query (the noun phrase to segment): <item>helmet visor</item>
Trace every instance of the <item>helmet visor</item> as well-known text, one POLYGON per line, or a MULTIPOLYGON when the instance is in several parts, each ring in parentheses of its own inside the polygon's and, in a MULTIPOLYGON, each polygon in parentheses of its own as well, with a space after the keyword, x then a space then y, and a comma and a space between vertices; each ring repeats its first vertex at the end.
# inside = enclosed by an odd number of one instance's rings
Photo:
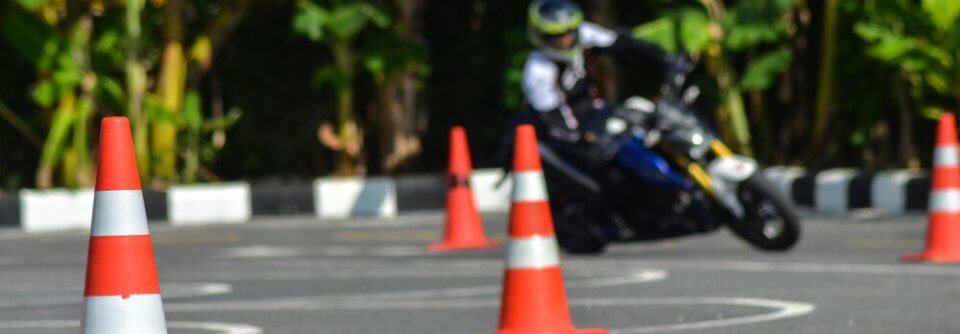
POLYGON ((578 40, 577 31, 574 29, 557 34, 546 34, 542 35, 542 40, 544 45, 548 47, 557 49, 564 50, 572 48, 577 45, 578 40))

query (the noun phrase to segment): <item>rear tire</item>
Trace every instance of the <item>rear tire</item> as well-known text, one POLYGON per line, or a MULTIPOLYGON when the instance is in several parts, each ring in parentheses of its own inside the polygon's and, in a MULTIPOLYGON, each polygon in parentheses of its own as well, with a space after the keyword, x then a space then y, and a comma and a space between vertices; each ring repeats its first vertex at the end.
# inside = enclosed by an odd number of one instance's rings
POLYGON ((600 254, 604 252, 608 243, 606 239, 602 237, 595 223, 586 214, 580 205, 573 204, 571 205, 551 206, 559 208, 554 210, 554 225, 558 243, 561 248, 568 253, 575 254, 600 254))
POLYGON ((800 221, 794 209, 787 199, 773 184, 758 173, 740 183, 737 192, 737 198, 744 209, 745 219, 730 218, 728 224, 733 232, 756 248, 767 251, 786 251, 792 248, 799 240, 800 232, 800 221))

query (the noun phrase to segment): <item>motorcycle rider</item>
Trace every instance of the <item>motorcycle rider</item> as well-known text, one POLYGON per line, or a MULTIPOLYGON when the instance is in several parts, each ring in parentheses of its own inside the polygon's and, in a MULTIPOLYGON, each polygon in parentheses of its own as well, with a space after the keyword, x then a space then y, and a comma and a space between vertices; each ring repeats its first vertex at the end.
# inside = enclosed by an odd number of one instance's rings
MULTIPOLYGON (((572 161, 603 186, 599 196, 586 195, 578 209, 572 209, 566 204, 555 209, 570 213, 560 220, 580 221, 576 224, 594 227, 592 233, 600 239, 618 238, 612 234, 619 234, 623 237, 625 222, 617 213, 616 206, 632 204, 618 203, 615 199, 624 198, 635 183, 628 182, 625 174, 603 155, 600 142, 588 134, 587 129, 596 129, 598 122, 602 123, 610 113, 611 107, 597 97, 588 64, 593 52, 605 52, 628 57, 643 56, 664 67, 674 66, 690 68, 683 58, 671 56, 653 44, 634 38, 623 32, 616 32, 583 20, 583 12, 576 4, 568 0, 535 0, 529 7, 528 35, 535 49, 530 54, 524 66, 522 87, 526 100, 528 113, 532 114, 541 132, 541 139, 560 156, 572 161)), ((676 214, 652 214, 644 220, 665 222, 680 219, 676 214)), ((581 251, 594 252, 593 246, 588 246, 581 251)), ((671 196, 659 196, 650 194, 652 200, 671 196)), ((557 225, 558 233, 568 226, 557 225)), ((570 250, 578 250, 567 245, 560 245, 570 250)), ((649 111, 654 107, 647 100, 649 111)), ((678 213, 683 209, 674 209, 673 213, 678 213)))
POLYGON ((605 162, 598 158, 591 145, 583 140, 582 125, 591 121, 598 112, 608 108, 604 101, 598 98, 587 63, 592 51, 607 52, 628 57, 643 56, 663 66, 672 66, 678 61, 653 44, 632 37, 625 33, 619 33, 583 20, 583 13, 578 5, 568 0, 536 0, 529 6, 528 33, 531 42, 536 49, 531 52, 524 66, 522 88, 528 106, 545 131, 546 141, 563 156, 573 160, 590 170, 600 170, 605 162))

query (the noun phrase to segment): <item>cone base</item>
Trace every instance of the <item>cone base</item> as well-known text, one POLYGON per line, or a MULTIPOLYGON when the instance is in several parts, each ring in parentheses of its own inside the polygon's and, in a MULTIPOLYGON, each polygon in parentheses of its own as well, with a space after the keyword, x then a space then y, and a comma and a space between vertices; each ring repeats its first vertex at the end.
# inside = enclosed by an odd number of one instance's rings
POLYGON ((494 334, 607 334, 610 332, 606 329, 582 329, 570 328, 568 329, 500 329, 494 334))
POLYGON ((453 241, 445 240, 432 243, 428 246, 428 250, 431 251, 441 252, 446 251, 469 250, 476 250, 491 249, 499 247, 500 242, 485 239, 481 240, 464 242, 462 241, 453 241))
POLYGON ((908 262, 921 262, 944 263, 960 263, 960 254, 947 254, 932 252, 924 252, 920 253, 915 253, 904 255, 902 258, 903 261, 908 262))

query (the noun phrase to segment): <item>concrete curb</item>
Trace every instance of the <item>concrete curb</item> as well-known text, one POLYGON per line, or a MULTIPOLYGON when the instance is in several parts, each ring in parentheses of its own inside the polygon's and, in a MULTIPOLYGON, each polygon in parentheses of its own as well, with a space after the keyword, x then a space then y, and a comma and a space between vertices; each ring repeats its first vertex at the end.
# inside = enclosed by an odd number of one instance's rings
MULTIPOLYGON (((144 197, 147 215, 152 224, 199 225, 245 223, 255 216, 290 215, 312 215, 321 219, 344 219, 354 217, 393 217, 402 212, 444 209, 447 183, 445 176, 433 174, 395 177, 343 178, 319 178, 311 183, 285 183, 251 184, 244 182, 175 186, 165 191, 145 190, 144 197)), ((876 173, 868 173, 851 169, 832 169, 813 173, 797 167, 774 166, 764 170, 764 174, 797 205, 811 207, 817 212, 835 214, 861 208, 872 208, 896 214, 916 210, 925 211, 929 194, 930 180, 926 172, 901 170, 876 173)), ((0 226, 19 226, 26 232, 89 229, 92 210, 93 191, 56 189, 47 191, 23 190, 18 195, 0 195, 0 226)), ((480 212, 506 212, 510 205, 511 181, 508 177, 499 187, 497 183, 503 176, 501 169, 476 170, 469 180, 480 212)))

